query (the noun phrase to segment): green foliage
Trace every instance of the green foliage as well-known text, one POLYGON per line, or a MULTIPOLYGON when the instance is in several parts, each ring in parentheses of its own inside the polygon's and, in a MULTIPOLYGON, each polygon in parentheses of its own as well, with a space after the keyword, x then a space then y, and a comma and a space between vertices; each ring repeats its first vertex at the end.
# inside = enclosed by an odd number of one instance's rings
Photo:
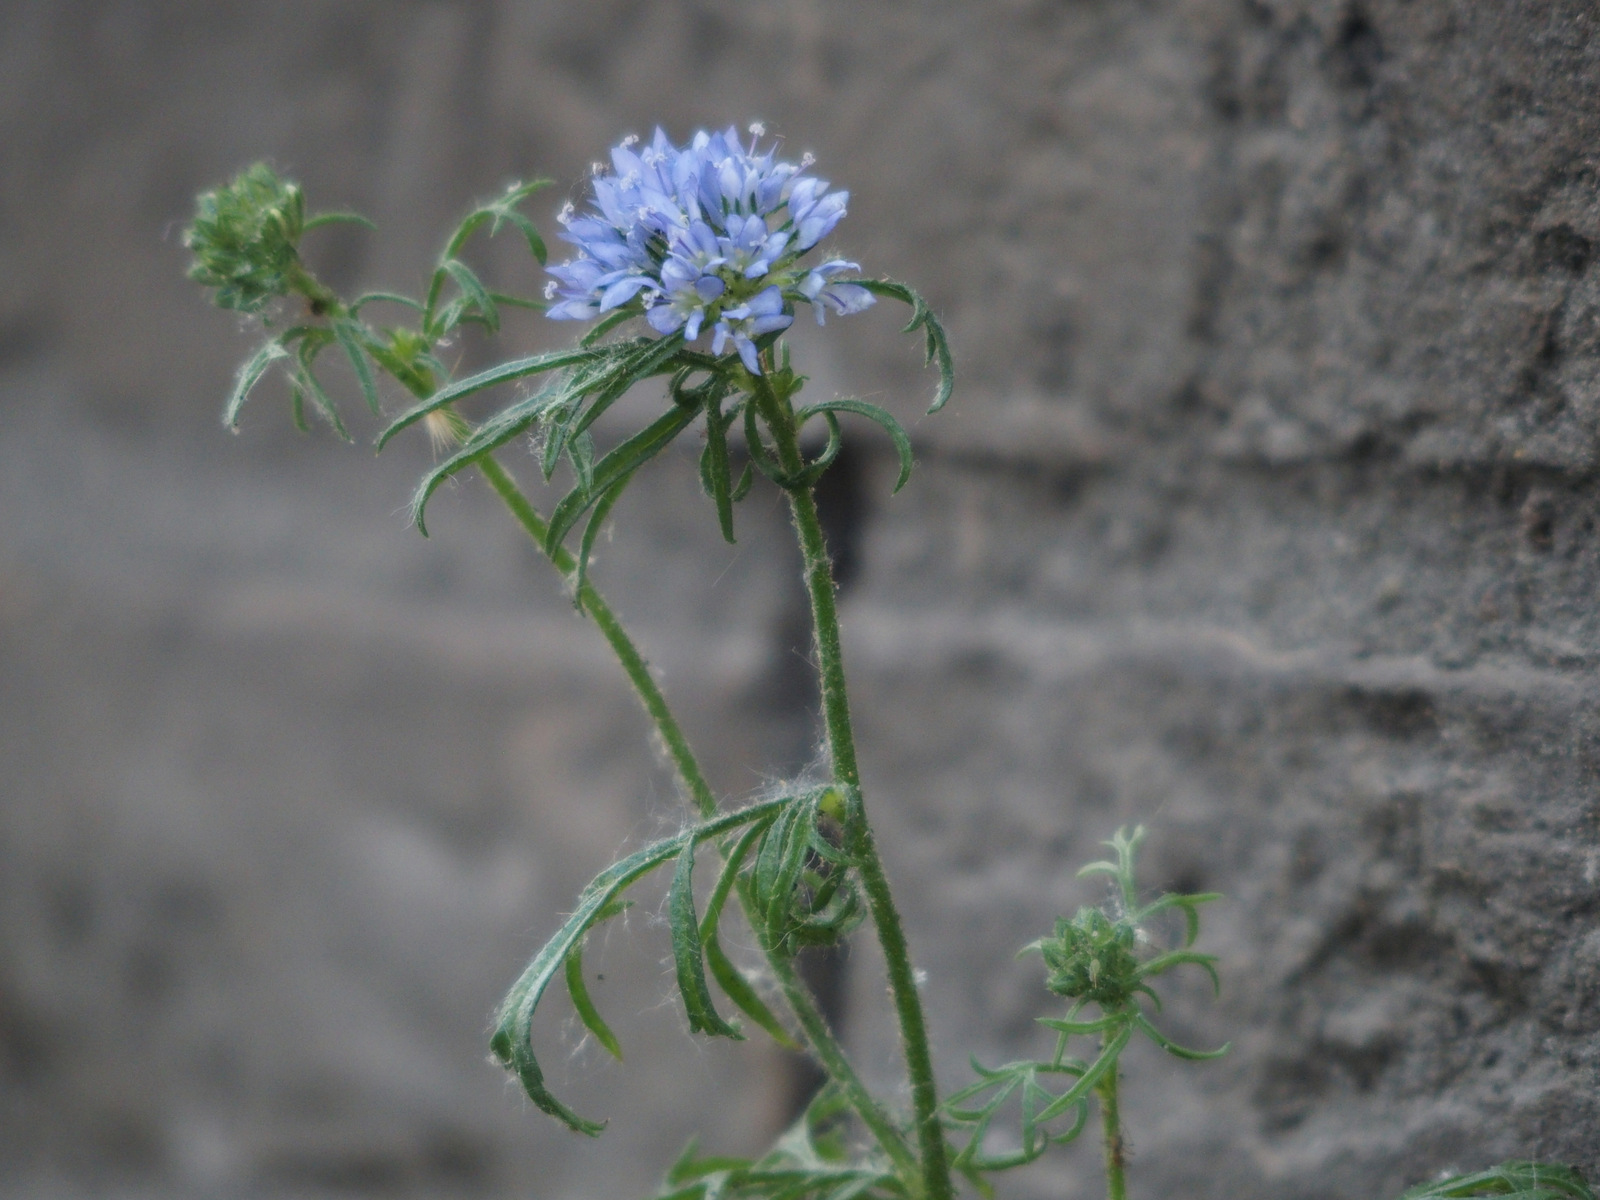
POLYGON ((757 1197, 767 1200, 878 1200, 907 1197, 906 1187, 885 1158, 853 1153, 844 1135, 848 1103, 837 1088, 828 1084, 820 1091, 799 1120, 779 1138, 770 1152, 759 1159, 697 1156, 694 1142, 668 1171, 664 1186, 654 1200, 739 1200, 757 1197))
POLYGON ((1528 1161, 1510 1161, 1480 1172, 1449 1177, 1414 1187, 1403 1193, 1399 1200, 1451 1200, 1474 1197, 1508 1197, 1514 1200, 1596 1200, 1595 1194, 1578 1170, 1566 1165, 1528 1161))
POLYGON ((276 299, 298 296, 305 301, 307 319, 266 340, 242 368, 224 411, 225 425, 234 428, 245 400, 275 364, 286 372, 293 420, 302 429, 307 400, 341 437, 349 437, 336 406, 316 375, 317 356, 330 345, 337 345, 350 365, 367 406, 376 415, 381 406, 375 369, 391 375, 416 397, 429 397, 449 373, 434 355, 434 348, 463 324, 478 325, 491 334, 498 331, 501 307, 544 308, 541 302, 490 291, 459 255, 473 234, 485 228, 491 237, 505 225, 519 230, 539 263, 545 261, 545 244, 519 206, 548 181, 512 184, 501 197, 472 211, 451 235, 429 280, 425 301, 386 291, 364 293, 347 304, 317 280, 300 260, 299 245, 304 232, 334 222, 371 223, 356 214, 336 213, 306 218, 300 186, 281 179, 265 164, 255 164, 226 187, 202 194, 183 240, 194 256, 189 277, 214 290, 213 299, 220 307, 256 314, 276 299), (419 328, 378 329, 367 322, 362 312, 371 304, 397 306, 419 315, 419 328))
POLYGON ((1108 843, 1116 852, 1116 862, 1091 862, 1079 875, 1108 874, 1117 886, 1111 911, 1082 907, 1073 919, 1058 919, 1053 935, 1030 944, 1022 953, 1039 952, 1045 961, 1048 990, 1072 1002, 1064 1018, 1039 1018, 1039 1023, 1057 1033, 1055 1050, 1050 1060, 1016 1062, 992 1069, 972 1064, 980 1079, 951 1095, 944 1110, 951 1125, 967 1127, 966 1141, 955 1157, 957 1168, 977 1172, 1009 1169, 1035 1161, 1051 1145, 1071 1141, 1086 1127, 1088 1099, 1099 1090, 1105 1108, 1107 1086, 1114 1089, 1119 1057, 1137 1031, 1175 1057, 1200 1061, 1221 1056, 1229 1049, 1193 1050, 1171 1041, 1154 1025, 1140 1004, 1146 999, 1159 1011, 1160 1001, 1148 981, 1179 965, 1197 965, 1218 985, 1213 957, 1190 949, 1200 932, 1198 906, 1219 898, 1216 894, 1165 894, 1146 905, 1138 905, 1134 857, 1145 832, 1141 826, 1128 833, 1120 829, 1108 843), (998 1155, 984 1149, 994 1121, 1015 1097, 1020 1111, 1019 1148, 998 1155), (1147 923, 1161 913, 1176 910, 1185 916, 1181 946, 1164 952, 1144 949, 1153 942, 1147 923), (1098 1036, 1099 1052, 1088 1060, 1067 1055, 1070 1039, 1080 1036, 1098 1036), (1063 1091, 1051 1091, 1047 1079, 1057 1077, 1069 1081, 1063 1091), (1085 1005, 1093 1005, 1099 1015, 1079 1020, 1085 1005))
POLYGON ((617 912, 625 890, 669 862, 675 863, 667 908, 676 978, 691 1032, 741 1039, 743 1033, 716 1013, 705 967, 737 1007, 784 1045, 796 1044, 753 987, 733 966, 718 942, 719 922, 728 896, 735 891, 748 900, 747 911, 758 915, 757 939, 775 953, 790 955, 801 946, 834 939, 860 920, 854 889, 845 881, 849 860, 829 842, 823 827, 833 822, 822 811, 836 789, 825 788, 765 801, 696 825, 638 851, 601 872, 583 892, 572 915, 536 955, 502 1003, 491 1047, 497 1058, 516 1073, 534 1104, 582 1133, 598 1133, 603 1125, 578 1116, 550 1093, 531 1047, 532 1020, 546 989, 559 970, 564 972, 578 1016, 608 1050, 620 1058, 622 1049, 596 1009, 573 962, 590 930, 617 912), (702 921, 697 917, 693 889, 694 856, 704 845, 717 845, 726 858, 702 921), (738 829, 746 832, 729 846, 719 840, 738 829))

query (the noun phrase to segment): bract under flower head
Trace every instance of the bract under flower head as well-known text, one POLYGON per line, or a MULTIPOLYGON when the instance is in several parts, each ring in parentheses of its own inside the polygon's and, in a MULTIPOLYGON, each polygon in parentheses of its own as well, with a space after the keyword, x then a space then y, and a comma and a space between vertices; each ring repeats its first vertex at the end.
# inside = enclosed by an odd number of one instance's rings
POLYGON ((691 343, 709 328, 717 354, 730 342, 750 372, 760 373, 754 339, 790 326, 795 303, 813 304, 820 324, 826 306, 841 314, 861 311, 875 299, 864 287, 831 278, 857 265, 837 258, 809 270, 796 264, 834 228, 847 212, 848 191, 829 191, 827 182, 805 173, 810 157, 797 164, 777 159, 774 149, 759 150, 757 126, 747 148, 732 127, 721 133, 698 132, 685 147, 676 147, 659 128, 647 146, 630 137, 612 150, 610 170, 597 163, 591 211, 579 214, 570 206, 559 215, 563 238, 578 248, 575 258, 551 268, 551 319, 589 319, 633 305, 660 334, 679 332, 691 343))

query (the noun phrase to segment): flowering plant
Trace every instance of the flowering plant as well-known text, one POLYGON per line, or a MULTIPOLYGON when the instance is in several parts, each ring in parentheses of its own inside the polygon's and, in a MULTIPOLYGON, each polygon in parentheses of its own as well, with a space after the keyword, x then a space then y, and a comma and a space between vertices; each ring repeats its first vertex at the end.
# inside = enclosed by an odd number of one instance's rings
MULTIPOLYGON (((862 276, 856 263, 812 254, 846 214, 848 195, 760 146, 757 126, 747 146, 734 131, 699 133, 680 148, 658 130, 647 146, 628 138, 593 172, 591 208, 558 217, 575 256, 554 267, 545 302, 491 291, 460 255, 475 233, 515 229, 541 264, 547 247, 522 208, 543 182, 518 184, 470 213, 447 241, 420 297, 377 291, 345 300, 315 278, 299 257, 303 234, 349 213, 306 218, 300 189, 261 165, 203 197, 184 242, 196 255, 191 277, 214 291, 217 304, 274 319, 296 300, 304 310, 270 335, 242 367, 224 412, 230 427, 255 386, 274 368, 286 375, 294 420, 303 426, 308 403, 342 435, 346 426, 316 373, 320 353, 335 347, 349 360, 370 409, 382 413, 379 376, 391 377, 411 398, 377 442, 423 423, 442 452, 412 498, 417 527, 439 482, 473 468, 564 578, 615 654, 666 748, 691 811, 682 829, 602 869, 511 988, 498 1013, 490 1048, 539 1108, 579 1133, 598 1135, 604 1124, 578 1114, 549 1090, 534 1049, 534 1017, 552 982, 562 979, 578 1017, 603 1047, 620 1056, 617 1040, 588 993, 582 957, 587 934, 627 906, 626 891, 648 874, 671 867, 667 913, 677 986, 691 1033, 743 1039, 745 1026, 718 1008, 727 1004, 781 1045, 810 1054, 827 1080, 798 1123, 759 1159, 684 1156, 667 1171, 660 1199, 949 1200, 960 1177, 987 1197, 993 1173, 1024 1165, 1084 1130, 1092 1100, 1101 1114, 1110 1200, 1126 1195, 1118 1090, 1120 1056, 1136 1032, 1182 1059, 1216 1057, 1172 1043, 1152 1022, 1156 977, 1186 965, 1217 978, 1212 957, 1194 950, 1204 895, 1168 895, 1140 904, 1133 861, 1142 830, 1115 836, 1116 860, 1084 868, 1112 878, 1116 889, 1105 908, 1087 908, 1029 947, 1044 957, 1048 989, 1069 1003, 1063 1016, 1039 1018, 1057 1037, 1050 1058, 976 1069, 979 1079, 940 1102, 913 962, 867 815, 854 744, 832 570, 813 489, 841 451, 841 416, 861 416, 886 430, 901 460, 897 491, 912 471, 912 443, 890 413, 852 397, 798 403, 804 382, 779 339, 803 304, 823 319, 863 311, 881 297, 906 304, 940 377, 930 412, 949 400, 954 372, 943 328, 923 299, 905 284, 862 276), (799 540, 814 629, 827 776, 736 807, 718 801, 640 650, 585 573, 596 534, 635 473, 697 421, 705 432, 699 472, 725 538, 734 539, 733 505, 764 475, 786 496, 799 540), (867 1089, 795 967, 802 948, 836 943, 869 922, 881 943, 907 1072, 907 1113, 867 1089), (546 309, 550 318, 595 322, 572 348, 514 359, 456 380, 435 350, 463 325, 495 333, 506 305, 546 309), (591 432, 596 419, 633 386, 664 378, 668 402, 659 416, 602 453, 591 432), (545 479, 567 464, 569 488, 547 517, 539 513, 496 454, 533 432, 545 479), (459 406, 493 387, 537 378, 542 383, 474 421, 459 406), (723 946, 722 926, 737 911, 748 926, 762 963, 737 965, 723 946), (413 323, 376 327, 365 314, 380 305, 413 314, 413 323), (800 432, 813 419, 827 429, 822 450, 807 455, 800 432), (736 479, 730 430, 741 423, 746 461, 736 479), (1072 1038, 1099 1036, 1092 1059, 1068 1055, 1072 1038), (700 859, 715 859, 715 884, 696 888, 700 859), (1183 927, 1164 950, 1161 922, 1177 914, 1183 927), (1014 1113, 1017 1135, 995 1133, 1014 1113)), ((1407 1192, 1410 1200, 1487 1194, 1596 1200, 1574 1170, 1513 1163, 1407 1192)))

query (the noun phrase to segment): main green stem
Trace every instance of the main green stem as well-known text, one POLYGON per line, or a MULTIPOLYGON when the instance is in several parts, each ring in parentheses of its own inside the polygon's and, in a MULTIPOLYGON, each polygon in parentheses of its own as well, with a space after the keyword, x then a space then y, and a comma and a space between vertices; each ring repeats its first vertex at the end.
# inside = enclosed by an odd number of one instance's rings
MULTIPOLYGON (((900 1028, 911 1094, 925 1200, 950 1200, 953 1194, 925 1020, 903 928, 870 826, 863 817, 855 834, 854 857, 886 961, 890 988, 900 1028)), ((811 487, 791 487, 787 491, 803 557, 803 573, 810 598, 818 658, 822 705, 834 778, 860 791, 860 778, 850 717, 833 575, 825 537, 811 487)), ((772 434, 780 466, 791 477, 799 477, 805 467, 790 401, 771 387, 766 376, 757 377, 755 401, 772 434)))
MULTIPOLYGON (((1104 1153, 1108 1195, 1108 1200, 1126 1200, 1125 1173, 1125 1149, 1121 1131, 1118 1095, 1119 1066, 1115 1063, 1095 1087, 1100 1102, 1104 1139, 1104 1153)), ((1103 1040, 1109 1041, 1112 1035, 1108 1032, 1103 1040)))

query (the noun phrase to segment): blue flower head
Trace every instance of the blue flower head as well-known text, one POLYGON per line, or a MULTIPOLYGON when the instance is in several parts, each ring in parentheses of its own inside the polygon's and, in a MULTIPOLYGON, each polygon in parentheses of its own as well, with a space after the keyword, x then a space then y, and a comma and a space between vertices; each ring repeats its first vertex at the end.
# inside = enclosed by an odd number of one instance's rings
POLYGON ((662 335, 680 331, 689 343, 710 329, 714 354, 722 354, 730 342, 749 371, 761 373, 755 339, 790 326, 797 303, 812 304, 820 325, 828 308, 839 314, 858 312, 875 302, 871 291, 833 276, 860 268, 839 258, 808 269, 797 263, 844 218, 849 192, 828 190, 828 182, 807 174, 809 155, 797 164, 777 159, 775 149, 759 150, 760 125, 753 125, 748 148, 732 128, 720 133, 697 132, 685 147, 674 146, 659 128, 647 146, 630 137, 612 150, 610 168, 596 163, 592 209, 580 214, 570 205, 559 215, 564 238, 578 249, 575 257, 550 269, 550 318, 584 320, 633 306, 662 335))

